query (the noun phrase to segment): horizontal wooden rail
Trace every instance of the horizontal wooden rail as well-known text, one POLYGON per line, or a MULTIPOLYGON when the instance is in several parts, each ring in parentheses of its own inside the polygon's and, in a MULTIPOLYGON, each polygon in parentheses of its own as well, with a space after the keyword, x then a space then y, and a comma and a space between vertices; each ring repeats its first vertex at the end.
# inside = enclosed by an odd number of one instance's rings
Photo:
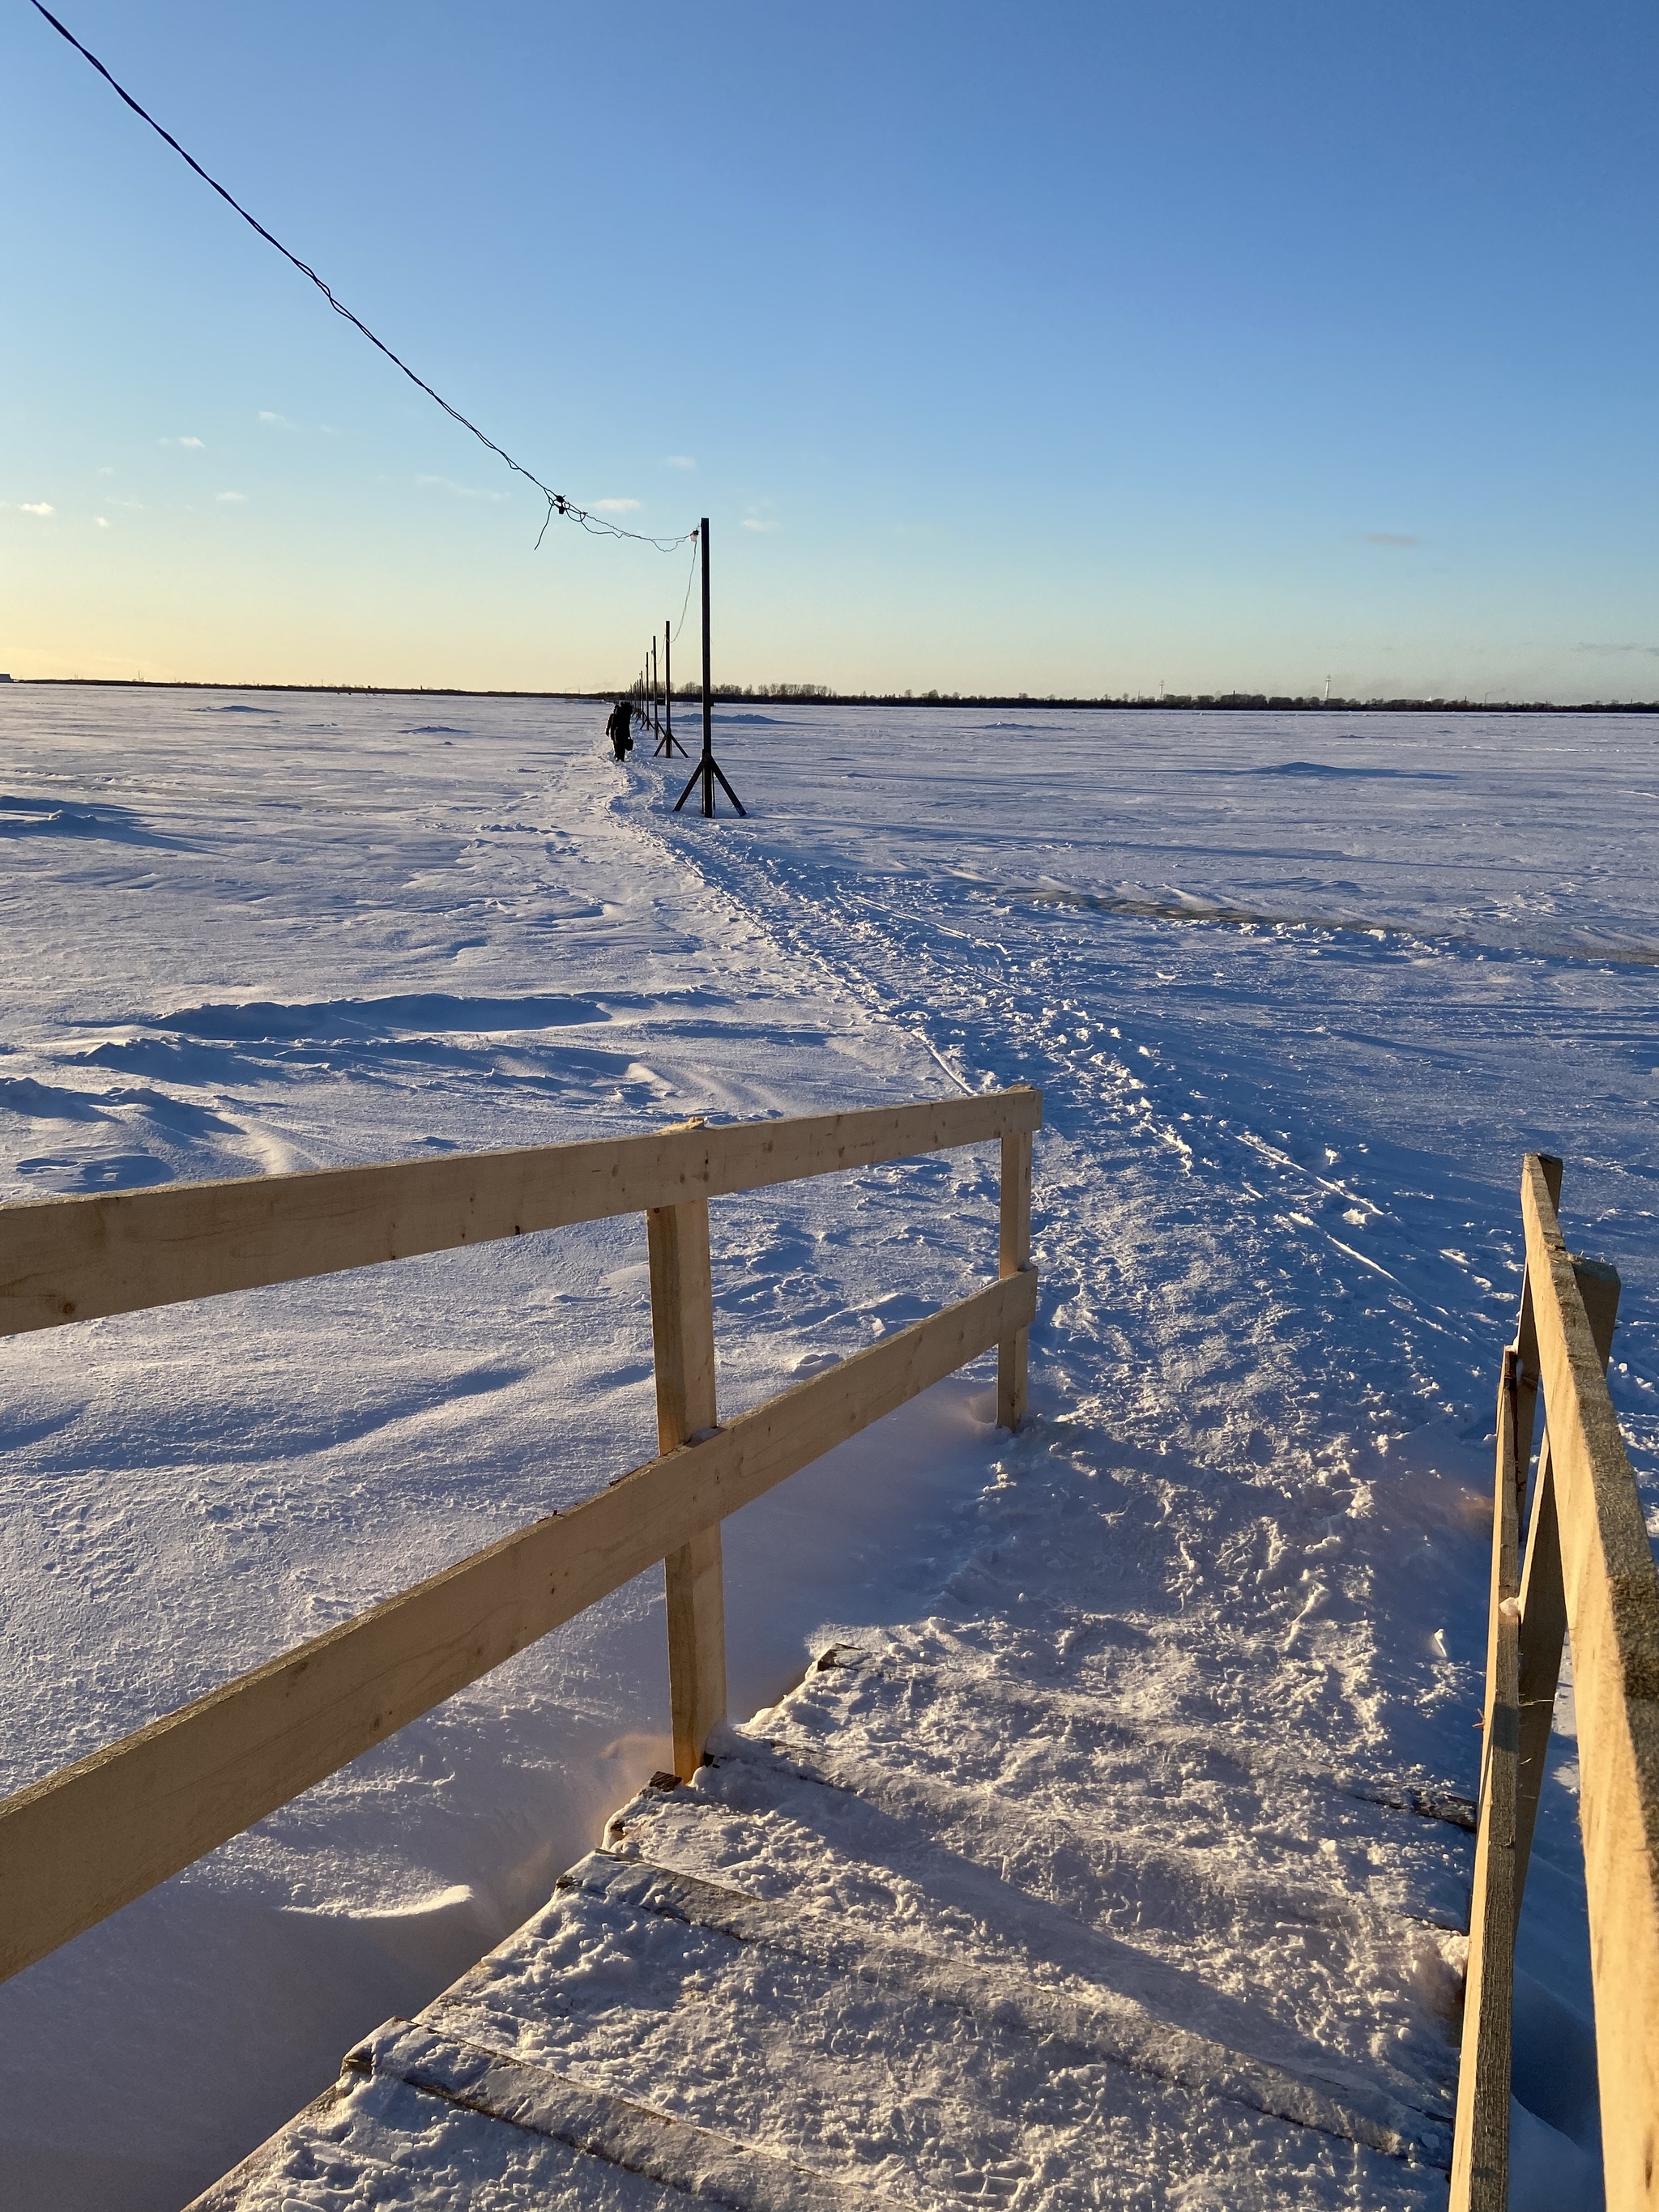
POLYGON ((996 1093, 764 1122, 677 1127, 637 1136, 32 1202, 0 1207, 0 1335, 274 1284, 796 1180, 1031 1131, 1042 1126, 1042 1092, 1024 1087, 996 1093))
MULTIPOLYGON (((395 1597, 0 1804, 0 1978, 21 1970, 249 1826, 827 1451, 1035 1319, 1036 1276, 1030 1271, 1012 1274, 737 1418, 706 1438, 652 1460, 592 1499, 508 1536, 395 1597)), ((938 1123, 884 1115, 890 1137, 866 1131, 860 1160, 919 1148, 918 1133, 979 1125, 948 1115, 938 1123)), ((811 1126, 823 1131, 862 1120, 851 1115, 811 1126)), ((811 1158, 840 1139, 824 1134, 811 1158)))

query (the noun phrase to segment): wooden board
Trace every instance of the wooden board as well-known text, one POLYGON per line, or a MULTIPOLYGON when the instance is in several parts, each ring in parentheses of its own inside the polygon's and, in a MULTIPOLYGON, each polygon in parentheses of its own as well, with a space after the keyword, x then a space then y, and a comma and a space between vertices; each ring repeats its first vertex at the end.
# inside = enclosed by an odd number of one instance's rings
POLYGON ((715 1360, 708 1210, 707 1201, 693 1201, 650 1211, 647 1218, 653 1359, 659 1454, 672 1450, 717 1421, 715 1360))
MULTIPOLYGON (((1553 1477, 1547 1436, 1540 1453, 1522 1583, 1518 1695, 1520 1732, 1516 1832, 1515 1911, 1518 1928, 1543 1775, 1546 1765, 1567 1623, 1553 1477)), ((1617 1271, 1592 1261, 1576 1260, 1572 1265, 1603 1375, 1608 1365, 1620 1287, 1617 1271)))
MULTIPOLYGON (((1032 1134, 1028 1130, 1003 1136, 1000 1147, 1000 1274, 1006 1278, 1029 1266, 1030 1240, 1032 1134)), ((1028 1333, 1022 1328, 999 1346, 998 1425, 1015 1431, 1024 1418, 1027 1394, 1028 1333)))
MULTIPOLYGON (((1537 1342, 1530 1278, 1524 1272, 1515 1347, 1516 1351, 1516 1455, 1517 1480, 1522 1491, 1522 1528, 1524 1534, 1527 1524, 1524 1492, 1532 1462, 1539 1381, 1537 1342)), ((1564 1162, 1555 1156, 1538 1155, 1552 1205, 1559 1212, 1564 1162)))
POLYGON ((1527 1159, 1522 1198, 1572 1656, 1580 1762, 1580 1801, 1590 1925, 1607 2204, 1610 2212, 1659 2212, 1659 1580, 1633 1476, 1601 1369, 1600 1357, 1539 1159, 1527 1159))
POLYGON ((682 1781, 689 1781, 702 1763, 711 1732, 726 1716, 727 1700, 721 1528, 718 1522, 697 1532, 684 1544, 668 1552, 664 1563, 673 1771, 682 1781))
POLYGON ((1507 2212, 1513 1996, 1515 1826, 1518 1749, 1518 1609, 1517 1350, 1511 1346, 1504 1353, 1498 1395, 1483 1749, 1449 2203, 1450 2212, 1507 2212))
MULTIPOLYGON (((659 1453, 671 1451, 717 1425, 716 1374, 708 1201, 694 1200, 647 1213, 659 1453)), ((668 1552, 664 1563, 674 1772, 689 1781, 701 1762, 711 1729, 726 1717, 726 1687, 721 1537, 718 1522, 668 1552)))
POLYGON ((1024 1272, 995 1283, 738 1418, 706 1441, 660 1456, 575 1508, 509 1536, 406 1592, 0 1804, 0 1978, 19 1971, 249 1826, 791 1474, 1033 1319, 1037 1278, 1024 1272))
POLYGON ((30 1202, 0 1207, 0 1335, 301 1279, 872 1164, 1031 1130, 1042 1124, 1042 1092, 1023 1087, 1000 1093, 777 1121, 669 1129, 634 1137, 30 1202))

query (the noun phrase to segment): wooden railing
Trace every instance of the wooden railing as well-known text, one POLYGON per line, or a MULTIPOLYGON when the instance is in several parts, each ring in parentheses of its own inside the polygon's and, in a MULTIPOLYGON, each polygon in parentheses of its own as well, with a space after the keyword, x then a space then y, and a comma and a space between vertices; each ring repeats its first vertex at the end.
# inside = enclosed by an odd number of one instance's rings
POLYGON ((1042 1093, 1024 1088, 905 1107, 720 1127, 685 1124, 648 1135, 0 1207, 0 1333, 15 1334, 639 1211, 647 1215, 659 1455, 574 1508, 546 1517, 0 1803, 0 1978, 19 1971, 212 1850, 655 1563, 665 1561, 675 1771, 688 1778, 726 1703, 720 1525, 724 1517, 993 1346, 999 1347, 998 1420, 1016 1427, 1024 1413, 1026 1334, 1036 1306, 1029 1245, 1032 1133, 1042 1124, 1042 1093), (995 1139, 1002 1146, 998 1280, 722 1425, 716 1416, 708 1198, 995 1139))
POLYGON ((1528 1257, 1516 1342, 1504 1351, 1500 1379, 1483 1752, 1450 2212, 1507 2212, 1514 1948, 1565 1637, 1571 1639, 1607 2203, 1609 2212, 1656 2212, 1659 2205, 1659 1580, 1635 1481, 1605 1382, 1620 1284, 1613 1269, 1568 1255, 1558 1223, 1562 1163, 1528 1155, 1521 1183, 1528 1257), (1534 1419, 1541 1391, 1547 1428, 1525 1515, 1534 1419))

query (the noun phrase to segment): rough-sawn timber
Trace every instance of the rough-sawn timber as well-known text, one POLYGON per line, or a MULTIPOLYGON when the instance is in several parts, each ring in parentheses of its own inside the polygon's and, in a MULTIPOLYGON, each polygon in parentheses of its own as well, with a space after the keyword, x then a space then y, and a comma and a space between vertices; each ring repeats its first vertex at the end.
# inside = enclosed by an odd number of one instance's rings
POLYGON ((684 1127, 630 1137, 30 1202, 0 1209, 0 1335, 319 1275, 885 1162, 1036 1129, 1042 1120, 1041 1091, 1020 1087, 1000 1093, 763 1122, 684 1127))

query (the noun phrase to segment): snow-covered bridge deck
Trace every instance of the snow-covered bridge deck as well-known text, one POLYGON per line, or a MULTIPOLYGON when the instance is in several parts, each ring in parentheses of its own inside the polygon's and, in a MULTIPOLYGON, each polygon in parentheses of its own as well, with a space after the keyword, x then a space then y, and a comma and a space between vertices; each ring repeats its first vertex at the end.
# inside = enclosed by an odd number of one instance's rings
POLYGON ((994 1496, 992 1540, 948 1592, 964 1614, 828 1649, 785 1699, 717 1739, 692 1784, 648 1787, 619 1812, 538 1915, 410 2022, 391 2021, 349 2054, 338 2083, 198 2203, 196 2212, 336 2212, 347 2206, 646 2205, 689 2195, 742 2212, 893 2203, 1067 2206, 1443 2205, 1457 2061, 1448 2035, 1469 1865, 1468 1808, 1429 1786, 1320 1770, 1265 1713, 1255 1725, 1197 1726, 1153 1717, 1137 1692, 1176 1656, 1153 1631, 1097 1607, 1134 1550, 1096 1477, 1023 1442, 1031 1478, 994 1496))

